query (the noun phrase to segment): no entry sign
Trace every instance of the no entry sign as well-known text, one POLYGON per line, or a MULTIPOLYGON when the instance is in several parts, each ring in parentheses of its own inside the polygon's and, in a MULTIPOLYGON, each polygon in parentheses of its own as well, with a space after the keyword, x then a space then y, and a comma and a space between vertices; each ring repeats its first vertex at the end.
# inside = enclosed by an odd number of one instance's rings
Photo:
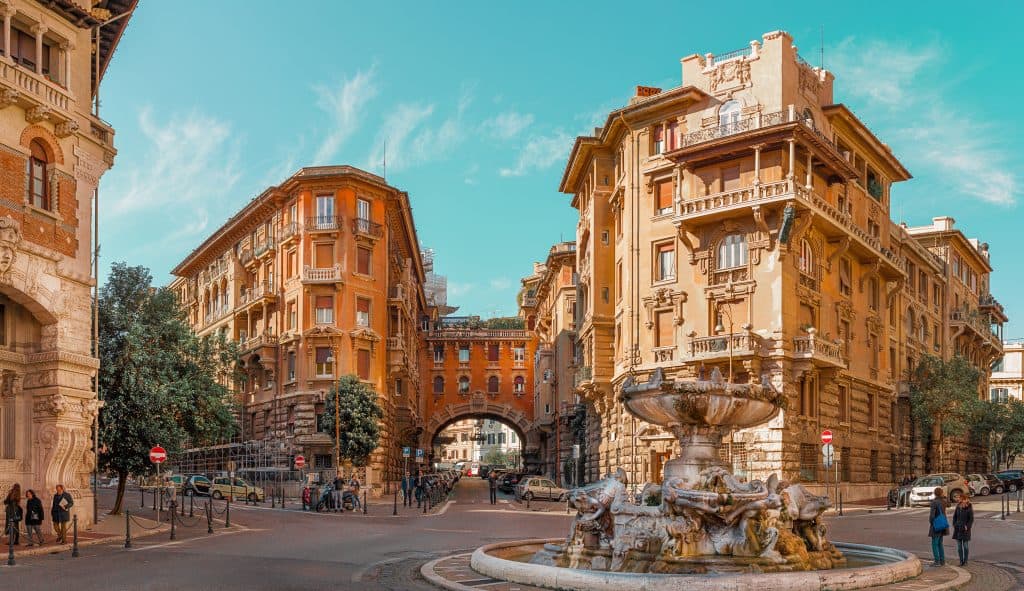
POLYGON ((823 430, 821 434, 821 440, 822 444, 828 444, 832 443, 833 439, 833 433, 829 430, 823 430))
POLYGON ((165 449, 158 445, 151 448, 149 454, 149 458, 152 463, 156 464, 160 464, 164 462, 167 458, 167 454, 165 449))
POLYGON ((297 455, 295 458, 294 462, 296 470, 297 469, 301 469, 304 467, 305 463, 305 459, 303 455, 297 455))

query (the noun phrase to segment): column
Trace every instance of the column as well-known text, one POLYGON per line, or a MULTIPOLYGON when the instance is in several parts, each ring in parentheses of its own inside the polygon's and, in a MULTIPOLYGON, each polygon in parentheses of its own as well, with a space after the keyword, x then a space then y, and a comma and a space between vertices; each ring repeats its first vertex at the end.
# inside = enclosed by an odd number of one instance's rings
POLYGON ((8 5, 4 5, 2 9, 3 17, 3 47, 4 55, 11 59, 11 49, 10 45, 11 37, 11 21, 13 13, 13 9, 8 5))
POLYGON ((786 178, 790 181, 794 180, 795 172, 795 139, 789 139, 787 140, 789 147, 789 155, 788 170, 786 178))
POLYGON ((60 46, 61 53, 60 58, 61 76, 60 83, 66 88, 70 89, 71 65, 71 52, 74 48, 69 42, 63 42, 60 46))
POLYGON ((35 73, 41 75, 43 66, 42 61, 43 36, 48 29, 43 25, 39 24, 31 28, 31 30, 35 35, 36 46, 35 57, 35 73))
POLYGON ((262 307, 262 317, 263 329, 261 334, 266 334, 269 322, 268 320, 267 305, 264 300, 262 307))
POLYGON ((806 168, 806 181, 805 185, 808 190, 811 190, 813 187, 813 157, 810 151, 808 149, 806 168))
POLYGON ((762 145, 758 145, 754 146, 754 171, 753 184, 756 188, 760 183, 760 158, 762 145))

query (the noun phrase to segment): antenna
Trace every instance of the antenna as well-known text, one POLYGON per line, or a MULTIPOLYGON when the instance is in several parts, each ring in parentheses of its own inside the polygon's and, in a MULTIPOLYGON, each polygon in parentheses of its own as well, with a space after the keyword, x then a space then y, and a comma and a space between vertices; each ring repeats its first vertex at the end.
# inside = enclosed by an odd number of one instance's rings
POLYGON ((824 71, 824 28, 823 23, 820 27, 820 60, 819 67, 824 71))
POLYGON ((383 166, 382 177, 385 181, 386 183, 386 138, 383 142, 383 166))

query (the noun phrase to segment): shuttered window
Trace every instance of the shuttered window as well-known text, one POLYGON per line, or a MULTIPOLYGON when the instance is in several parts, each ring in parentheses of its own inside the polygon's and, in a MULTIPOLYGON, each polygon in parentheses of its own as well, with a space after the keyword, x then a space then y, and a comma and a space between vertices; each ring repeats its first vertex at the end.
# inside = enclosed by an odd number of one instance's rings
POLYGON ((656 214, 664 214, 671 213, 673 208, 673 183, 670 179, 656 183, 655 188, 655 206, 656 214))
POLYGON ((334 248, 332 243, 317 243, 315 246, 315 264, 317 268, 328 268, 334 266, 334 248))
POLYGON ((357 247, 357 272, 364 275, 371 275, 371 252, 369 248, 357 247))
POLYGON ((366 298, 358 297, 356 299, 356 321, 358 326, 368 327, 370 324, 370 300, 366 298))
POLYGON ((495 343, 488 345, 488 361, 497 362, 499 359, 499 345, 495 343))
POLYGON ((316 296, 315 301, 315 311, 316 317, 315 319, 317 324, 332 324, 334 321, 333 313, 334 311, 333 296, 316 296))
POLYGON ((370 351, 365 349, 360 349, 357 353, 357 365, 358 377, 363 380, 370 380, 370 351))
POLYGON ((674 345, 674 323, 672 310, 663 310, 655 312, 656 347, 666 347, 674 345))

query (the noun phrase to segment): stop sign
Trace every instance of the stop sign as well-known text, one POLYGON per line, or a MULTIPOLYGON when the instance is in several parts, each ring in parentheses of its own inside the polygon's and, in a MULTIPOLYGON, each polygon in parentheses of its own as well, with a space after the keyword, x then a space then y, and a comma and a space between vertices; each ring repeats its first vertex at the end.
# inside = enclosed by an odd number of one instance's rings
POLYGON ((833 440, 833 433, 829 430, 823 430, 821 434, 821 440, 823 444, 830 444, 833 440))
POLYGON ((160 464, 164 462, 167 458, 167 454, 165 449, 158 445, 157 445, 150 449, 149 458, 152 463, 156 464, 160 464))
POLYGON ((296 455, 294 462, 296 470, 297 469, 301 469, 303 468, 305 464, 305 460, 304 456, 300 455, 296 455))

